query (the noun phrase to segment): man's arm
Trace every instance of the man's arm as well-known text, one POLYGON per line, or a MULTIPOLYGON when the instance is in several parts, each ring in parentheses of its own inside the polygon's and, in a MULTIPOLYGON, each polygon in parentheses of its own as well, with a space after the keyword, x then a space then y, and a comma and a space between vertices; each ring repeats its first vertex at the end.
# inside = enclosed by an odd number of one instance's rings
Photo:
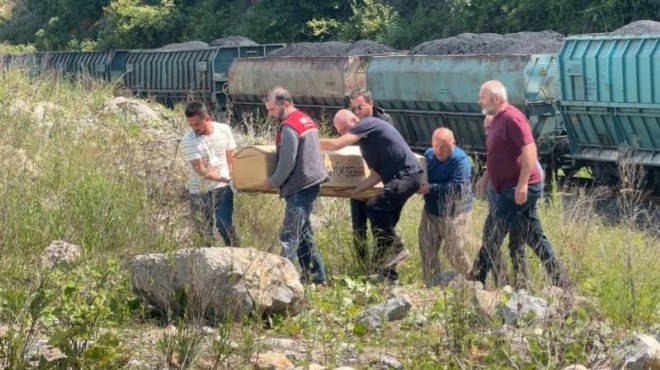
POLYGON ((515 195, 515 200, 517 204, 524 204, 527 200, 528 182, 537 160, 537 149, 535 143, 532 142, 523 146, 521 155, 520 156, 520 162, 521 168, 515 195))
POLYGON ((354 188, 347 191, 347 193, 351 198, 358 194, 364 191, 373 187, 377 184, 382 181, 381 177, 376 171, 371 170, 369 176, 361 182, 354 188))
POLYGON ((233 177, 234 162, 233 160, 234 150, 227 150, 226 152, 226 156, 227 164, 229 171, 232 177, 233 177))
POLYGON ((335 151, 356 143, 360 140, 360 137, 354 134, 350 133, 346 133, 338 138, 330 139, 321 139, 320 144, 321 150, 335 151))
POLYGON ((486 169, 482 175, 477 181, 475 185, 475 189, 476 191, 481 192, 485 191, 488 185, 489 181, 487 169, 486 169))
POLYGON ((287 126, 283 126, 281 133, 281 142, 279 150, 279 156, 276 169, 273 175, 264 182, 264 187, 269 188, 280 188, 291 174, 295 166, 297 155, 299 142, 297 133, 291 128, 287 126))
POLYGON ((225 182, 226 184, 230 180, 219 175, 218 171, 210 171, 208 167, 206 167, 202 159, 196 159, 189 162, 193 168, 199 176, 207 180, 218 182, 225 182))
POLYGON ((429 192, 441 195, 451 192, 455 194, 463 194, 470 185, 470 180, 469 175, 470 171, 469 166, 469 162, 463 158, 455 159, 448 180, 443 182, 429 183, 429 192))

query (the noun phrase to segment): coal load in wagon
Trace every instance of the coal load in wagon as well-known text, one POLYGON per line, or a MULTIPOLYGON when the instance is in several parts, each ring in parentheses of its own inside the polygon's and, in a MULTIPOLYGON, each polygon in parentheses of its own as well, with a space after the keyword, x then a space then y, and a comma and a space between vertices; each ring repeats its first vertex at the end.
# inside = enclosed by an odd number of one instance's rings
POLYGON ((198 49, 203 49, 209 46, 206 42, 200 41, 188 41, 186 42, 178 43, 174 43, 168 44, 158 49, 158 50, 171 51, 183 50, 198 49))
POLYGON ((397 50, 386 45, 370 40, 366 40, 357 41, 350 45, 350 47, 345 51, 345 55, 349 56, 352 55, 377 55, 397 53, 397 50))
POLYGON ((330 56, 338 56, 343 55, 347 51, 351 44, 343 42, 329 41, 331 42, 320 42, 316 43, 308 42, 294 43, 290 44, 285 47, 272 51, 268 56, 286 56, 307 57, 330 56))
POLYGON ((361 40, 353 43, 339 42, 335 41, 325 42, 306 42, 289 44, 288 46, 272 51, 268 56, 284 56, 307 57, 343 56, 360 55, 375 55, 390 54, 397 51, 390 47, 371 40, 361 40))
POLYGON ((500 55, 533 54, 555 53, 559 52, 565 37, 557 32, 551 31, 541 31, 539 32, 521 32, 502 35, 493 33, 485 33, 481 34, 465 33, 442 39, 428 41, 418 45, 409 52, 410 55, 451 55, 458 54, 463 55, 468 54, 481 55, 485 54, 500 55))
POLYGON ((632 22, 610 33, 610 35, 619 36, 630 36, 653 35, 660 35, 660 22, 653 21, 649 20, 642 20, 640 21, 632 22))
POLYGON ((227 36, 229 37, 218 38, 214 40, 209 43, 210 46, 224 47, 241 46, 255 46, 259 44, 252 40, 246 37, 240 36, 227 36))

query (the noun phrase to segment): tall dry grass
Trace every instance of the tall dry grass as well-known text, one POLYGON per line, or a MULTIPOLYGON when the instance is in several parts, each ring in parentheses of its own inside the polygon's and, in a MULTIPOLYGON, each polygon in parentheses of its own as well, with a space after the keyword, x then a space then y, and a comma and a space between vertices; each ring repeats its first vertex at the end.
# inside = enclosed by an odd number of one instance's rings
MULTIPOLYGON (((114 86, 90 80, 68 80, 57 76, 32 79, 19 70, 0 73, 0 322, 20 329, 11 341, 0 340, 0 358, 24 351, 35 338, 35 329, 53 322, 55 306, 63 306, 62 285, 78 289, 88 276, 110 299, 99 304, 81 299, 73 301, 103 320, 86 334, 92 341, 101 338, 105 327, 138 325, 148 317, 112 261, 122 262, 135 255, 193 246, 188 218, 185 171, 187 167, 177 142, 187 130, 181 109, 173 111, 160 109, 164 118, 156 122, 141 122, 125 112, 104 112, 105 103, 113 97, 114 86), (83 262, 72 273, 49 280, 38 264, 39 254, 52 240, 64 240, 83 247, 83 262)), ((415 194, 406 205, 397 230, 412 255, 401 267, 402 288, 435 299, 427 314, 431 323, 420 330, 412 317, 397 327, 385 327, 382 336, 363 337, 353 324, 358 311, 385 299, 389 291, 365 281, 352 247, 349 200, 321 197, 314 213, 317 241, 331 279, 329 287, 309 288, 305 311, 297 318, 272 318, 269 326, 274 334, 303 336, 314 349, 322 350, 327 364, 341 364, 351 356, 348 349, 365 350, 366 344, 399 351, 407 368, 431 368, 445 361, 469 368, 474 366, 447 350, 444 323, 463 332, 461 340, 469 340, 492 359, 488 368, 507 368, 533 364, 538 368, 551 368, 567 359, 529 362, 522 358, 512 359, 497 351, 508 347, 491 338, 493 329, 488 322, 462 327, 462 318, 472 318, 469 302, 463 302, 460 297, 422 289, 421 261, 416 240, 423 199, 415 194)), ((639 199, 628 197, 618 206, 628 218, 614 225, 599 209, 603 192, 580 190, 569 196, 554 194, 551 202, 539 202, 540 213, 547 235, 575 283, 577 293, 595 301, 599 316, 611 322, 619 332, 643 328, 660 321, 660 277, 657 233, 646 232, 639 217, 639 199)), ((278 234, 283 214, 283 201, 275 195, 238 193, 235 198, 235 222, 243 245, 280 254, 278 234)), ((259 346, 265 329, 261 324, 242 322, 221 324, 223 334, 208 348, 226 369, 241 363, 259 346)), ((480 245, 487 208, 484 201, 477 198, 470 222, 467 254, 474 258, 480 245)), ((273 126, 260 121, 246 123, 245 134, 236 133, 239 146, 273 141, 273 126)), ((170 348, 199 345, 194 332, 187 337, 163 338, 164 357, 171 355, 170 348)), ((533 253, 529 253, 534 293, 548 285, 543 270, 533 253)), ((475 351, 473 347, 454 341, 455 347, 475 351)), ((657 224, 649 223, 644 227, 657 230, 657 224)), ((118 348, 125 344, 108 340, 118 348)), ((60 319, 69 317, 59 310, 60 319)), ((13 363, 21 365, 17 354, 13 363)), ((548 344, 557 338, 546 337, 548 344)), ((451 268, 443 261, 445 272, 451 268)))

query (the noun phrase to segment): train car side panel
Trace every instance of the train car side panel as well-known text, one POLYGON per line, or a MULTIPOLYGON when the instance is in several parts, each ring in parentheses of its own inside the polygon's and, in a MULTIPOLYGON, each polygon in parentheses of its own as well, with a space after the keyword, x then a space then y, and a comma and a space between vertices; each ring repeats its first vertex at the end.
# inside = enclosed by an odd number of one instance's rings
POLYGON ((542 145, 540 152, 550 155, 555 137, 562 135, 561 122, 558 118, 557 102, 560 97, 556 80, 556 54, 499 56, 484 55, 408 56, 387 56, 375 57, 368 66, 368 83, 378 104, 393 115, 399 130, 413 148, 420 150, 430 146, 433 129, 440 127, 447 127, 453 130, 460 145, 473 154, 483 154, 485 150, 485 134, 483 130, 483 115, 477 99, 480 87, 487 80, 497 79, 503 82, 507 90, 509 102, 528 114, 536 138, 552 138, 547 146, 542 145))
MULTIPOLYGON (((647 168, 652 187, 660 191, 660 72, 660 35, 634 36, 582 35, 567 38, 560 53, 560 67, 562 74, 561 86, 564 97, 561 109, 569 136, 573 157, 578 164, 592 168, 609 168, 608 175, 615 182, 617 164, 623 152, 647 168)), ((604 182, 608 179, 597 179, 604 182)))
POLYGON ((241 59, 235 59, 229 71, 229 86, 236 117, 240 120, 244 114, 265 114, 263 107, 263 98, 273 86, 282 86, 291 92, 296 106, 319 120, 325 121, 331 118, 332 114, 338 110, 347 106, 347 98, 354 89, 366 87, 366 70, 369 57, 344 56, 340 57, 276 57, 241 59))

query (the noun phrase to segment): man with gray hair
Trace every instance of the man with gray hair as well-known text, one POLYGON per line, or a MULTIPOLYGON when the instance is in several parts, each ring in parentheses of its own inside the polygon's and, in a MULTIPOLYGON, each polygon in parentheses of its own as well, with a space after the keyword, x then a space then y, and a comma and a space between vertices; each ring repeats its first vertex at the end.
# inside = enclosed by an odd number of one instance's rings
MULTIPOLYGON (((493 226, 485 230, 484 242, 474 263, 469 278, 485 283, 487 274, 493 267, 493 258, 501 247, 506 232, 510 230, 510 237, 514 239, 513 245, 517 248, 524 248, 524 240, 528 242, 539 257, 553 285, 567 287, 571 285, 568 277, 543 231, 536 204, 543 191, 543 179, 540 169, 536 166, 537 150, 529 123, 522 112, 508 103, 506 91, 502 83, 496 80, 484 82, 480 89, 479 101, 484 114, 494 116, 487 137, 487 173, 497 195, 493 226)), ((524 258, 524 252, 516 254, 524 258)))
POLYGON ((312 118, 295 108, 291 95, 288 91, 281 87, 274 87, 265 98, 265 104, 269 117, 280 123, 276 136, 276 146, 277 164, 275 173, 263 183, 265 189, 279 188, 281 197, 286 201, 285 214, 280 237, 284 256, 293 262, 297 259, 302 269, 302 281, 322 285, 326 280, 325 266, 318 251, 310 218, 311 212, 320 193, 320 185, 328 179, 320 147, 318 127, 312 118))

